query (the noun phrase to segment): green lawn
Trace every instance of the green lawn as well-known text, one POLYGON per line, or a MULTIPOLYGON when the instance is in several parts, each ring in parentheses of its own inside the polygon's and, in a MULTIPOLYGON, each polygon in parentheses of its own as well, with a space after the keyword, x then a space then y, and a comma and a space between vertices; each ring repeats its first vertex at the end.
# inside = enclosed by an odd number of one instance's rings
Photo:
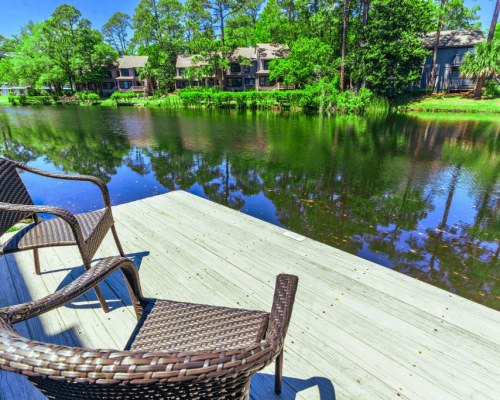
POLYGON ((8 100, 8 96, 0 96, 0 106, 7 105, 9 105, 8 100))
POLYGON ((433 95, 428 97, 418 99, 399 106, 398 109, 412 111, 433 111, 466 112, 500 113, 500 98, 494 99, 486 99, 476 100, 472 98, 456 95, 433 95))

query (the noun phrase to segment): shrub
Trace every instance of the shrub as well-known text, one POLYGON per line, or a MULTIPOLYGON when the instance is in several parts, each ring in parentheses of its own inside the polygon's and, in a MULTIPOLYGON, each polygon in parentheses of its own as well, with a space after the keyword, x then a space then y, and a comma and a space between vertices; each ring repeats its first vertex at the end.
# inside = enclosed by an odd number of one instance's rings
POLYGON ((8 99, 9 104, 13 105, 17 105, 18 103, 18 99, 12 93, 11 91, 10 93, 9 91, 7 101, 8 99))
POLYGON ((500 82, 496 80, 489 80, 485 82, 483 92, 485 96, 494 98, 499 97, 500 97, 500 82))
POLYGON ((372 100, 373 94, 369 89, 363 88, 358 92, 346 91, 341 93, 337 95, 335 101, 335 110, 347 113, 354 113, 358 114, 363 113, 372 100))
POLYGON ((137 97, 137 93, 131 92, 118 92, 118 91, 113 93, 110 97, 116 104, 121 103, 126 103, 130 102, 130 100, 137 97))

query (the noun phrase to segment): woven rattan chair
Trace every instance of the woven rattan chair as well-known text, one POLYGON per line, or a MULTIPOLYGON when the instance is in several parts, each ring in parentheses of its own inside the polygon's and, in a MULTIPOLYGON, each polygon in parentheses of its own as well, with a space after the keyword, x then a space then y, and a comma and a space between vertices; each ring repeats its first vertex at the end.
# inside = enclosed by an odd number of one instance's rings
POLYGON ((23 374, 50 399, 198 399, 249 399, 250 377, 277 358, 275 390, 279 395, 281 390, 283 346, 293 306, 298 280, 296 276, 281 274, 277 278, 271 313, 144 298, 142 296, 136 266, 127 258, 111 257, 102 261, 64 288, 41 300, 0 309, 0 369, 23 374), (14 330, 12 324, 41 314, 65 304, 96 285, 118 268, 123 271, 139 322, 124 351, 80 348, 54 345, 34 341, 23 337, 14 330))
MULTIPOLYGON (((40 275, 40 266, 38 249, 44 247, 77 245, 79 249, 85 268, 88 270, 95 254, 110 228, 119 251, 120 255, 125 256, 115 229, 108 189, 102 181, 95 177, 79 175, 65 175, 46 172, 0 157, 0 237, 11 227, 24 219, 33 218, 34 222, 18 232, 0 245, 0 255, 28 250, 34 250, 35 273, 40 275), (100 210, 74 215, 65 209, 49 206, 35 206, 17 171, 19 169, 43 176, 66 180, 87 181, 97 185, 102 192, 105 208, 100 210), (38 217, 39 213, 51 214, 60 218, 43 221, 38 217)), ((105 312, 110 311, 100 289, 96 286, 94 290, 102 307, 105 312)))

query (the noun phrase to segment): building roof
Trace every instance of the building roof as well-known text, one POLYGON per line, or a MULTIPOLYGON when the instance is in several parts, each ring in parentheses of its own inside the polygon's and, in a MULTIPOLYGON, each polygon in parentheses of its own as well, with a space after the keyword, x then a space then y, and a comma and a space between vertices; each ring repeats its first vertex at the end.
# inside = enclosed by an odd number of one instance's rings
MULTIPOLYGON (((485 40, 483 33, 479 30, 446 30, 440 32, 439 48, 468 47, 472 47, 481 42, 485 40)), ((432 32, 424 36, 423 40, 425 48, 434 48, 435 42, 436 32, 432 32)))
POLYGON ((251 60, 255 60, 256 58, 256 49, 253 47, 239 47, 235 49, 231 55, 230 60, 234 61, 241 57, 247 59, 251 60))
POLYGON ((176 64, 176 68, 186 68, 190 67, 195 66, 207 65, 208 63, 202 60, 198 60, 197 62, 193 62, 194 57, 201 57, 198 55, 178 55, 177 57, 176 64))
MULTIPOLYGON (((265 43, 263 44, 259 44, 255 47, 239 47, 234 50, 228 58, 232 61, 236 61, 240 57, 252 61, 256 60, 258 51, 260 54, 260 59, 271 59, 285 57, 288 55, 289 49, 287 45, 277 44, 265 43)), ((201 60, 193 62, 194 57, 201 57, 198 55, 177 55, 176 68, 186 68, 196 66, 207 65, 206 61, 201 60)))
POLYGON ((119 66, 117 67, 121 69, 138 68, 144 68, 146 63, 147 62, 149 57, 147 56, 124 56, 118 59, 119 66))
POLYGON ((260 54, 260 59, 273 59, 278 58, 287 57, 289 52, 289 47, 286 45, 274 43, 258 43, 256 46, 256 52, 260 54))

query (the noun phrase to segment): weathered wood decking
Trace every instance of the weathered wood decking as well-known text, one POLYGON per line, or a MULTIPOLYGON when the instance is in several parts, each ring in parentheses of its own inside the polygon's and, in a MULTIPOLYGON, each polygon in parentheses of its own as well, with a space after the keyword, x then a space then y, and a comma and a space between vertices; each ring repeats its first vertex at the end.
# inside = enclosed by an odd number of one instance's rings
MULTIPOLYGON (((251 399, 472 399, 499 399, 500 391, 500 313, 398 273, 248 216, 183 192, 172 193, 113 207, 118 230, 124 249, 139 265, 145 295, 188 301, 268 310, 272 301, 274 278, 279 272, 293 273, 300 277, 297 299, 286 345, 283 394, 279 397, 272 393, 273 371, 272 366, 252 379, 251 399)), ((64 344, 123 349, 135 322, 120 275, 113 275, 101 288, 114 307, 108 315, 102 312, 93 294, 40 318, 18 326, 19 330, 33 338, 64 344)), ((41 297, 66 283, 82 272, 76 247, 41 250, 42 277, 35 276, 31 251, 0 258, 0 305, 41 297)), ((43 399, 24 379, 8 373, 0 373, 0 399, 43 399)), ((96 257, 118 253, 109 236, 96 257)))

